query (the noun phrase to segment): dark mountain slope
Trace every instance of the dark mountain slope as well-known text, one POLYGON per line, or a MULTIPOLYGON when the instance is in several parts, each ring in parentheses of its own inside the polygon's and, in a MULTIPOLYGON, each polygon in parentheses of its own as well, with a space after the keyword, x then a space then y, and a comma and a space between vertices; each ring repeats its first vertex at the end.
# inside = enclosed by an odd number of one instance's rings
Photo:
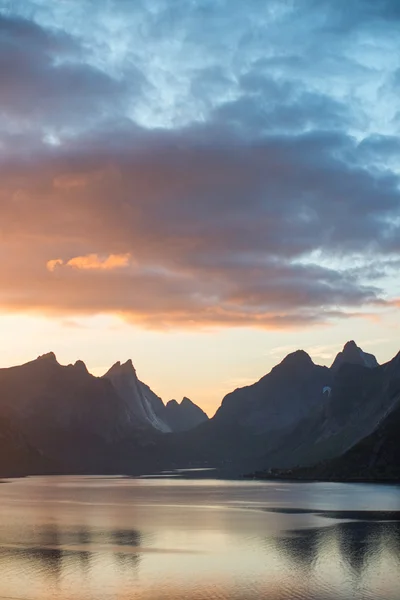
POLYGON ((45 456, 35 448, 29 444, 19 431, 18 432, 9 420, 5 418, 0 418, 0 477, 11 477, 38 474, 55 473, 60 470, 60 465, 45 456))
MULTIPOLYGON (((67 366, 60 365, 52 352, 23 365, 0 370, 0 417, 11 423, 14 431, 41 455, 56 463, 58 472, 93 473, 137 472, 158 462, 157 452, 162 456, 163 448, 158 442, 159 435, 172 430, 167 422, 168 411, 162 401, 144 384, 138 380, 131 361, 122 365, 117 362, 103 378, 92 377, 82 360, 67 366)), ((192 421, 196 418, 198 408, 187 400, 182 407, 192 421)), ((26 471, 21 455, 21 474, 26 471)), ((18 465, 16 459, 12 464, 18 465)))
POLYGON ((386 365, 376 366, 372 358, 350 341, 337 357, 331 369, 316 365, 304 351, 293 352, 255 384, 234 391, 226 396, 215 416, 210 420, 187 398, 180 404, 172 402, 166 406, 146 385, 139 381, 131 362, 116 365, 102 378, 92 377, 82 361, 66 367, 60 365, 51 353, 27 364, 9 369, 0 369, 0 417, 6 418, 25 440, 40 453, 57 461, 61 472, 106 473, 135 473, 164 468, 195 466, 213 466, 233 474, 258 469, 306 467, 344 454, 378 429, 381 423, 396 411, 398 403, 398 357, 386 365), (173 429, 182 431, 175 433, 162 433, 173 429))
MULTIPOLYGON (((373 431, 356 443, 341 456, 333 459, 319 462, 313 466, 305 468, 295 468, 289 472, 283 468, 276 471, 272 475, 283 478, 335 480, 370 480, 375 481, 400 480, 400 352, 394 359, 380 368, 369 391, 374 398, 377 412, 381 409, 381 416, 373 431)), ((268 478, 271 474, 264 473, 268 478)))
POLYGON ((212 421, 221 426, 225 423, 237 423, 249 428, 254 434, 264 434, 289 428, 308 415, 311 410, 324 402, 324 388, 331 383, 332 376, 328 368, 315 365, 308 354, 300 350, 289 355, 268 374, 253 385, 238 389, 226 396, 212 421))
POLYGON ((50 353, 23 365, 6 369, 0 369, 0 416, 8 418, 15 428, 26 438, 28 442, 48 456, 71 467, 85 469, 100 462, 99 449, 128 434, 131 426, 128 420, 126 407, 110 382, 90 375, 82 362, 67 366, 62 366, 58 363, 54 354, 50 353))
POLYGON ((281 468, 315 464, 319 460, 339 456, 356 443, 372 432, 392 405, 392 399, 385 389, 385 368, 377 366, 377 360, 370 354, 364 361, 365 353, 353 342, 348 342, 334 362, 335 368, 316 366, 305 352, 298 351, 289 355, 267 375, 253 385, 238 389, 225 397, 214 418, 192 431, 190 436, 169 439, 168 443, 175 447, 174 460, 179 460, 179 448, 185 448, 184 456, 193 461, 216 465, 248 465, 281 468))
POLYGON ((341 454, 361 439, 373 431, 387 410, 389 410, 392 402, 390 395, 386 394, 384 390, 384 373, 381 367, 372 369, 356 364, 343 363, 334 375, 331 382, 329 394, 325 402, 314 410, 294 428, 286 442, 274 452, 265 457, 266 464, 283 467, 288 466, 312 464, 319 460, 335 457, 341 454))

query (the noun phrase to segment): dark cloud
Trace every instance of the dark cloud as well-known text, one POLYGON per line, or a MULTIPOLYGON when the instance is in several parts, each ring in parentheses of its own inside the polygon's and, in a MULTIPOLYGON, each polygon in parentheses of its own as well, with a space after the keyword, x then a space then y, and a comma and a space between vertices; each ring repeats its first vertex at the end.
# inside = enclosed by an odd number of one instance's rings
MULTIPOLYGON (((148 132, 135 128, 112 139, 108 133, 52 150, 23 168, 8 164, 2 178, 3 249, 11 258, 0 271, 3 293, 2 306, 73 312, 113 311, 152 326, 222 324, 268 326, 320 322, 364 306, 379 306, 382 292, 355 272, 318 266, 309 255, 317 250, 324 256, 383 253, 391 251, 391 240, 384 217, 398 216, 399 204, 398 181, 391 175, 378 174, 356 164, 357 144, 350 139, 330 134, 309 134, 264 138, 252 143, 231 135, 214 142, 214 129, 148 132), (95 253, 106 258, 111 254, 130 253, 131 264, 114 270, 77 270, 61 265, 47 272, 46 262, 53 259, 66 261, 95 253), (353 152, 353 166, 344 159, 353 152)), ((398 226, 391 236, 398 236, 398 226)))
POLYGON ((63 129, 75 128, 86 129, 100 118, 108 117, 120 110, 129 93, 133 95, 138 92, 143 79, 139 73, 131 73, 130 83, 116 79, 97 68, 84 62, 83 50, 78 41, 63 31, 42 28, 38 25, 20 18, 5 17, 0 15, 0 118, 11 120, 20 128, 37 127, 63 129))
POLYGON ((10 310, 37 310, 52 313, 83 313, 112 312, 149 327, 223 325, 287 327, 327 322, 392 306, 385 276, 393 271, 400 249, 400 205, 397 132, 385 130, 387 101, 394 89, 397 64, 378 75, 382 47, 387 43, 380 33, 397 8, 389 2, 260 2, 122 2, 78 2, 49 4, 34 0, 15 4, 7 16, 0 17, 0 250, 7 259, 0 263, 0 308, 10 310), (372 65, 366 64, 357 45, 355 31, 366 49, 375 31, 372 65), (30 5, 31 16, 21 9, 30 5))

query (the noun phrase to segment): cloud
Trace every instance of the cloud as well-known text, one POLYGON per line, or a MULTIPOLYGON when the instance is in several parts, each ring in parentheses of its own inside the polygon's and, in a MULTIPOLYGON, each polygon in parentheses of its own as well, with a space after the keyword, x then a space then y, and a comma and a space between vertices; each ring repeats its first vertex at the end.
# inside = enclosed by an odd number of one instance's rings
POLYGON ((400 19, 400 9, 397 0, 382 0, 380 3, 373 0, 355 0, 350 7, 340 2, 334 3, 325 0, 321 3, 316 0, 310 0, 310 6, 319 7, 323 4, 328 15, 327 24, 331 23, 331 27, 336 26, 341 31, 351 31, 366 25, 375 26, 383 24, 387 26, 400 19))
POLYGON ((63 265, 63 260, 61 259, 53 259, 49 261, 48 261, 46 265, 48 271, 52 272, 59 266, 63 265))
POLYGON ((2 174, 1 210, 8 227, 2 250, 11 249, 19 239, 19 249, 11 254, 25 264, 24 268, 0 267, 0 282, 4 291, 0 303, 6 309, 86 314, 112 312, 149 327, 244 326, 280 328, 327 322, 360 312, 361 306, 371 311, 384 304, 382 290, 367 279, 372 275, 367 267, 327 268, 314 263, 310 253, 316 250, 323 254, 390 253, 392 244, 385 218, 398 212, 397 180, 391 175, 378 174, 344 160, 352 152, 357 153, 357 145, 345 136, 302 136, 264 137, 252 143, 232 134, 215 142, 211 130, 194 130, 147 132, 136 129, 130 134, 125 131, 113 139, 107 131, 66 148, 56 148, 27 165, 8 165, 2 174), (15 189, 14 172, 18 172, 18 193, 15 189), (353 195, 341 199, 350 188, 353 195))
POLYGON ((102 258, 95 254, 91 254, 86 256, 75 257, 69 260, 66 264, 67 266, 84 270, 109 270, 116 269, 128 266, 132 255, 128 254, 116 255, 112 254, 104 258, 102 258))
POLYGON ((0 15, 0 130, 17 131, 36 129, 41 132, 54 131, 59 134, 72 133, 92 126, 98 121, 121 112, 126 101, 132 101, 138 93, 144 80, 139 71, 131 72, 129 81, 115 77, 87 61, 80 41, 62 30, 43 27, 20 17, 0 15))
POLYGON ((397 133, 392 122, 395 110, 390 102, 396 82, 397 63, 386 59, 400 47, 391 31, 390 16, 395 17, 395 5, 358 0, 342 10, 340 3, 278 2, 220 3, 120 2, 46 3, 34 0, 13 3, 7 16, 0 16, 0 251, 7 260, 0 261, 0 310, 37 311, 60 315, 114 313, 147 327, 253 326, 271 328, 300 327, 389 310, 398 294, 388 282, 400 252, 400 201, 397 133))
POLYGON ((59 266, 63 266, 70 267, 82 270, 111 270, 126 267, 128 266, 131 260, 131 256, 128 252, 127 254, 117 255, 112 254, 105 257, 100 257, 96 254, 91 254, 84 256, 80 256, 72 258, 65 262, 61 259, 54 259, 47 262, 47 267, 48 271, 52 272, 59 266))

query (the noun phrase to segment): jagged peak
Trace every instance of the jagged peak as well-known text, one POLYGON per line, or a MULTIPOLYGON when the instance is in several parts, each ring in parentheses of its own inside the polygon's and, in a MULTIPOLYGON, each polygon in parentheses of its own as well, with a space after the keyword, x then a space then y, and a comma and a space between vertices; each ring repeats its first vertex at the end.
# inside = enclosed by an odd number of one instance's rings
POLYGON ((120 363, 122 362, 118 361, 106 372, 104 376, 114 375, 129 374, 136 376, 136 372, 131 359, 129 359, 124 363, 120 363))
POLYGON ((181 405, 185 405, 187 404, 194 405, 193 401, 192 401, 187 397, 186 396, 184 397, 183 398, 180 404, 181 405))
POLYGON ((134 370, 135 370, 131 359, 128 359, 125 363, 121 364, 121 368, 125 369, 134 370))
POLYGON ((344 344, 343 348, 341 352, 344 354, 348 354, 353 353, 365 354, 361 347, 357 345, 357 344, 354 340, 350 340, 344 344))
POLYGON ((353 340, 349 340, 351 341, 346 342, 341 352, 344 356, 349 355, 355 355, 359 354, 360 356, 364 353, 361 347, 357 345, 357 343, 353 340))
POLYGON ((349 340, 344 346, 341 352, 337 354, 330 368, 336 371, 342 363, 359 364, 366 367, 373 368, 379 365, 379 364, 374 355, 364 352, 361 347, 358 346, 354 340, 349 340))
POLYGON ((39 355, 37 358, 38 361, 45 361, 53 363, 58 363, 56 356, 54 352, 49 352, 42 355, 39 355))
POLYGON ((351 341, 346 342, 343 348, 343 351, 354 349, 360 349, 354 340, 349 340, 351 341))

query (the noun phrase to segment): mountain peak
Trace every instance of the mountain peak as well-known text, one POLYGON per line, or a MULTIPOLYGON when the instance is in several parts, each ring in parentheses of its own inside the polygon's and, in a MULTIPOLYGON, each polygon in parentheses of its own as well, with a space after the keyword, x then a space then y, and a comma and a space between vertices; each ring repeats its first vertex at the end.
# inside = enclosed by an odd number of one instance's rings
POLYGON ((287 366, 296 365, 303 366, 314 364, 311 358, 308 353, 303 350, 298 350, 289 354, 281 361, 280 365, 289 365, 287 366))
POLYGON ((189 399, 190 398, 184 397, 183 398, 180 404, 182 405, 180 406, 185 405, 191 405, 195 404, 189 399))
POLYGON ((174 398, 166 403, 166 409, 167 421, 173 431, 187 431, 208 420, 208 416, 204 411, 188 398, 185 396, 179 404, 174 398))
POLYGON ((349 340, 344 346, 342 351, 338 353, 331 367, 332 370, 337 370, 342 364, 346 363, 353 364, 357 364, 369 368, 373 368, 379 366, 379 365, 374 355, 365 352, 358 346, 354 340, 349 340))
POLYGON ((129 359, 124 363, 122 363, 120 367, 123 372, 132 373, 136 373, 136 372, 131 359, 129 359))
POLYGON ((347 341, 343 348, 343 352, 353 351, 355 349, 359 349, 357 350, 361 349, 359 348, 354 340, 347 341))
POLYGON ((78 369, 83 372, 88 373, 88 370, 85 363, 81 360, 77 360, 73 366, 74 366, 74 368, 78 369))
POLYGON ((173 408, 178 407, 179 405, 179 403, 174 399, 172 399, 167 402, 166 407, 173 408))
POLYGON ((122 362, 118 361, 109 369, 105 375, 106 376, 120 374, 118 375, 125 374, 132 374, 136 376, 136 372, 131 359, 129 359, 124 363, 120 363, 122 362))
POLYGON ((39 355, 37 359, 39 361, 44 361, 52 363, 58 363, 56 356, 54 352, 49 352, 42 355, 39 355))

